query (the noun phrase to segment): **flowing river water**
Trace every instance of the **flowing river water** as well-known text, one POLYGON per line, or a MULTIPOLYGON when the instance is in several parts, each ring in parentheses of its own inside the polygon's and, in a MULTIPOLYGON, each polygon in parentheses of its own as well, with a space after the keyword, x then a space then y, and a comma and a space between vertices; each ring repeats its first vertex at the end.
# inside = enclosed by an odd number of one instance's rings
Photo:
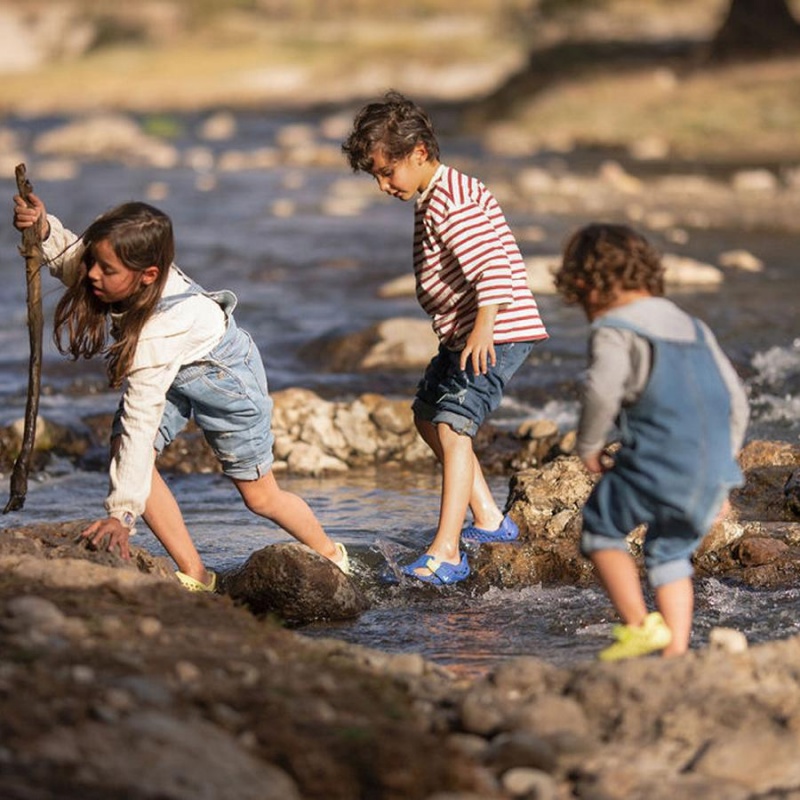
MULTIPOLYGON (((323 166, 281 163, 268 169, 218 172, 189 155, 268 147, 287 125, 319 123, 320 119, 238 114, 235 138, 214 146, 198 141, 194 118, 181 118, 175 146, 186 156, 173 168, 131 167, 115 161, 80 164, 72 176, 38 179, 35 155, 27 164, 36 191, 72 230, 80 231, 98 212, 125 200, 150 198, 172 216, 176 228, 178 264, 207 288, 231 288, 239 295, 237 319, 254 337, 264 356, 271 390, 303 385, 330 399, 347 399, 368 390, 410 398, 418 371, 390 374, 322 373, 297 354, 317 337, 362 329, 378 320, 398 316, 424 318, 413 298, 377 299, 377 288, 410 270, 412 207, 383 197, 371 186, 359 206, 351 204, 353 186, 370 180, 352 176, 343 159, 323 166)), ((372 598, 372 608, 353 622, 308 626, 307 635, 334 637, 395 652, 413 652, 466 672, 479 672, 508 657, 528 653, 561 665, 592 657, 607 636, 614 614, 600 589, 533 586, 474 595, 467 588, 384 587, 375 578, 388 559, 403 559, 422 550, 435 525, 439 495, 438 474, 384 469, 316 479, 284 476, 282 484, 308 500, 331 535, 347 544, 358 576, 372 598)), ((800 277, 796 262, 800 237, 782 233, 732 229, 695 230, 680 252, 713 264, 721 251, 743 248, 757 255, 767 265, 764 273, 728 272, 720 288, 672 295, 683 307, 707 320, 748 384, 753 414, 749 437, 798 441, 800 427, 800 335, 796 325, 800 277)), ((510 425, 527 418, 555 419, 566 431, 576 420, 576 388, 585 357, 586 324, 576 310, 564 307, 556 296, 539 295, 539 303, 551 336, 516 376, 495 421, 510 425)), ((224 477, 196 474, 168 478, 208 565, 221 570, 239 564, 255 549, 287 539, 284 533, 247 513, 224 477)), ((737 627, 753 642, 786 637, 800 630, 800 588, 765 593, 706 579, 699 582, 694 646, 702 645, 713 626, 737 627)), ((23 417, 28 353, 22 259, 16 252, 19 235, 8 223, 0 227, 0 425, 23 417)), ((42 521, 91 517, 101 512, 107 483, 103 472, 85 472, 59 460, 31 478, 24 510, 0 518, 2 528, 42 521)), ((66 362, 46 340, 41 415, 66 424, 116 407, 117 394, 104 389, 100 364, 66 362)), ((586 219, 525 213, 505 208, 513 229, 538 228, 537 241, 522 242, 525 256, 556 253, 567 232, 586 219)), ((463 136, 442 139, 445 161, 464 163, 492 188, 493 176, 514 167, 463 136)), ((62 120, 8 121, 28 141, 62 120)), ((50 319, 61 285, 44 275, 45 313, 50 319)), ((14 174, 0 180, 10 222, 14 174)), ((491 478, 498 502, 505 502, 509 475, 491 478)), ((161 555, 159 543, 144 529, 136 543, 161 555)), ((676 249, 653 234, 653 242, 663 250, 676 249)))

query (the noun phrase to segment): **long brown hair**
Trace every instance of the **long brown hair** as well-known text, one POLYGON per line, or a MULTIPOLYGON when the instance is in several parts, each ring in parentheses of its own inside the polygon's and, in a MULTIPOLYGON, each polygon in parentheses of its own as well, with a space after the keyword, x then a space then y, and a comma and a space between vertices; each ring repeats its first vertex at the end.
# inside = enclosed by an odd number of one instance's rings
POLYGON ((174 257, 174 237, 170 218, 162 211, 143 202, 130 202, 118 206, 105 213, 92 223, 81 237, 84 248, 81 277, 67 289, 57 305, 54 317, 54 338, 58 351, 76 360, 80 357, 88 359, 99 353, 106 357, 109 385, 119 387, 130 369, 142 328, 159 300, 174 257), (112 306, 99 300, 93 293, 87 276, 94 262, 94 245, 106 239, 113 251, 126 267, 140 273, 151 266, 159 267, 159 276, 146 286, 143 282, 130 298, 112 332, 108 320, 112 306))

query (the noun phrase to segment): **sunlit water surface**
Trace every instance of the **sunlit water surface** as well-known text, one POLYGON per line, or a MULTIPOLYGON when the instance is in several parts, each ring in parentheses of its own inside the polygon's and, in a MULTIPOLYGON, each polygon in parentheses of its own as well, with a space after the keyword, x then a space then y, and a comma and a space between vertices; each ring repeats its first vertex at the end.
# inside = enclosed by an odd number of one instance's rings
MULTIPOLYGON (((106 164, 84 165, 75 180, 36 181, 36 162, 28 164, 37 192, 77 231, 103 209, 125 200, 145 198, 155 184, 167 189, 158 204, 174 217, 180 266, 208 288, 230 287, 239 294, 238 322, 252 333, 264 356, 272 391, 299 384, 332 398, 345 399, 370 390, 410 398, 417 374, 328 374, 298 355, 299 348, 321 336, 362 329, 372 322, 394 316, 423 317, 413 298, 376 300, 376 288, 409 269, 412 208, 375 193, 360 215, 330 214, 343 180, 354 180, 347 169, 298 167, 217 175, 213 191, 199 191, 198 173, 188 168, 161 170, 106 164), (286 201, 294 211, 288 218, 272 214, 276 201, 286 201)), ((511 656, 534 655, 561 665, 591 658, 607 639, 614 615, 603 593, 595 589, 536 586, 476 594, 466 585, 441 589, 425 586, 386 586, 376 578, 389 562, 404 561, 420 553, 433 533, 440 492, 437 474, 382 470, 320 479, 282 478, 282 484, 307 499, 331 535, 347 544, 359 579, 373 606, 356 621, 307 627, 307 635, 334 637, 394 652, 416 652, 465 672, 478 673, 511 656)), ((768 264, 763 274, 728 273, 720 290, 673 295, 685 308, 707 320, 747 381, 754 416, 748 436, 797 442, 800 431, 800 343, 796 310, 800 287, 796 259, 800 241, 784 234, 740 231, 693 231, 683 253, 713 263, 723 250, 747 248, 768 264)), ((495 422, 511 425, 530 416, 557 420, 565 431, 576 422, 576 386, 585 358, 586 324, 579 314, 551 296, 538 298, 552 338, 536 351, 514 380, 495 422)), ((223 570, 243 562, 253 550, 288 539, 280 530, 248 514, 225 478, 209 475, 168 477, 208 566, 223 570)), ((693 646, 703 645, 712 626, 736 627, 755 643, 798 633, 800 588, 762 593, 708 579, 699 583, 693 646)), ((18 235, 9 225, 0 227, 0 425, 23 416, 28 352, 22 261, 16 253, 18 235)), ((67 462, 56 462, 31 479, 24 511, 0 518, 0 527, 98 515, 106 489, 105 474, 77 471, 67 462)), ((90 414, 114 410, 118 396, 104 390, 99 365, 67 363, 47 344, 41 414, 70 425, 90 414)), ((522 244, 525 256, 557 252, 567 231, 581 220, 508 214, 513 227, 540 226, 544 240, 522 244)), ((242 114, 237 138, 224 146, 243 149, 270 144, 280 124, 297 120, 242 114)), ((510 168, 495 156, 483 158, 475 142, 444 139, 444 151, 467 164, 491 186, 494 170, 510 168)), ((49 315, 58 296, 58 285, 45 275, 45 306, 49 315)), ((26 135, 60 121, 11 121, 26 135)), ((141 530, 136 542, 158 554, 163 552, 149 531, 141 530)), ((491 479, 499 503, 507 498, 507 476, 491 479)), ((197 144, 187 117, 182 149, 197 144)), ((12 181, 0 180, 11 218, 12 181)), ((654 236, 654 242, 665 250, 679 250, 654 236)))

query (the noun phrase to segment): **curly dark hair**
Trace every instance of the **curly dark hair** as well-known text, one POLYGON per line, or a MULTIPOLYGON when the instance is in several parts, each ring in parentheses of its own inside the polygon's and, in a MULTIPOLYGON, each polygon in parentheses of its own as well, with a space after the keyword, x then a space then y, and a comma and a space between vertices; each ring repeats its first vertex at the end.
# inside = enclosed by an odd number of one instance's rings
POLYGON ((596 292, 593 301, 603 306, 611 301, 618 290, 644 290, 657 297, 664 294, 664 270, 660 255, 643 236, 626 225, 593 223, 574 232, 565 245, 562 264, 555 276, 556 288, 566 302, 584 304, 591 292, 596 292))
POLYGON ((372 152, 380 148, 388 161, 392 162, 401 160, 410 154, 419 142, 424 143, 427 149, 429 161, 438 160, 440 151, 433 125, 429 116, 422 108, 394 90, 385 93, 381 101, 367 104, 355 116, 352 130, 341 146, 353 171, 371 172, 373 165, 372 152))

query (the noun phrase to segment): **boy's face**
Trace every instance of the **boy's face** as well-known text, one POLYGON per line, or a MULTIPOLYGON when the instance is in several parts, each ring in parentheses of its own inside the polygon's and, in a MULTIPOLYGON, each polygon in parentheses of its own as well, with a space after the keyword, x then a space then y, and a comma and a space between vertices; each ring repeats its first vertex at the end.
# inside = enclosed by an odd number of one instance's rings
POLYGON ((418 144, 408 156, 399 160, 390 161, 379 147, 373 150, 371 154, 373 164, 371 173, 377 182, 380 190, 385 193, 404 201, 410 200, 418 192, 424 191, 439 164, 428 160, 427 148, 422 144, 418 144))

